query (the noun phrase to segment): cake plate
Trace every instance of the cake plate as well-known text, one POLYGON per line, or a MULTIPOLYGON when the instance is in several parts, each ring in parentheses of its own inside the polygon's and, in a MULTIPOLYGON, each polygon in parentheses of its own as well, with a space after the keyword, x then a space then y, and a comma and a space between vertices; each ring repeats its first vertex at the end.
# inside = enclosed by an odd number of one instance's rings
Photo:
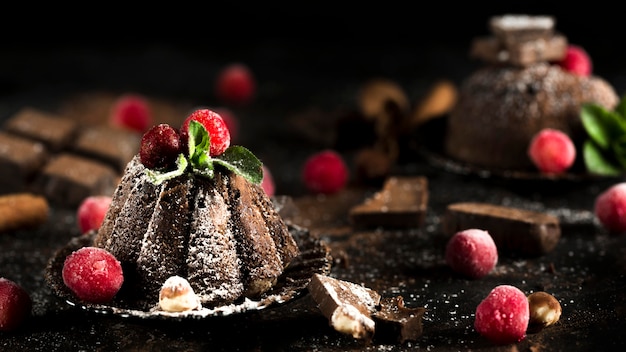
POLYGON ((409 146, 430 165, 455 174, 464 175, 521 183, 531 183, 535 186, 546 186, 551 187, 555 185, 578 184, 582 182, 592 182, 605 181, 609 183, 622 179, 624 176, 608 176, 592 174, 584 171, 582 165, 575 165, 567 172, 560 174, 548 174, 533 170, 514 170, 489 168, 461 161, 451 157, 445 153, 443 145, 447 120, 447 116, 441 116, 426 122, 418 127, 412 136, 409 146))
POLYGON ((212 307, 204 307, 200 309, 181 312, 167 312, 157 309, 158 302, 154 302, 154 307, 150 309, 144 309, 145 304, 130 299, 121 290, 109 304, 96 304, 82 301, 64 284, 62 276, 63 265, 66 257, 79 248, 92 245, 96 232, 92 231, 81 236, 72 238, 65 246, 56 251, 49 261, 45 269, 45 278, 54 293, 70 305, 89 311, 97 313, 145 319, 172 320, 202 319, 213 317, 226 316, 261 310, 283 304, 293 300, 305 294, 311 277, 316 273, 325 275, 330 273, 332 261, 329 248, 323 241, 312 236, 307 229, 288 223, 289 230, 300 248, 300 253, 289 265, 278 279, 277 284, 257 299, 246 298, 227 305, 212 307))

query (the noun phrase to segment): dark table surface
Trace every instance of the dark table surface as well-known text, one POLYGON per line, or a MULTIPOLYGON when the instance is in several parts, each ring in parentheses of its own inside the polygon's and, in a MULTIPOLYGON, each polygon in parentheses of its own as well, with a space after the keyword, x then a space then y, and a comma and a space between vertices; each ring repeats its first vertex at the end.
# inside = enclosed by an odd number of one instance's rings
MULTIPOLYGON (((296 219, 329 244, 334 261, 331 276, 365 285, 386 296, 402 295, 408 307, 426 307, 423 336, 417 341, 400 344, 381 342, 368 345, 333 330, 307 294, 288 304, 255 313, 188 321, 148 320, 96 313, 73 307, 55 295, 44 279, 44 270, 50 257, 78 233, 74 209, 53 208, 47 224, 36 230, 0 234, 0 275, 20 283, 30 294, 34 303, 32 316, 18 332, 0 333, 0 350, 56 351, 231 350, 347 351, 454 350, 512 351, 512 346, 495 347, 480 337, 473 329, 474 309, 495 285, 512 284, 526 292, 545 290, 556 296, 564 307, 560 323, 528 336, 514 347, 521 351, 620 350, 626 345, 623 333, 626 327, 626 237, 610 236, 600 228, 592 213, 594 198, 608 186, 622 179, 585 180, 562 182, 538 179, 533 181, 457 173, 432 164, 413 148, 395 169, 396 173, 427 176, 430 194, 426 219, 422 228, 405 230, 351 231, 347 222, 347 210, 377 188, 351 188, 334 197, 313 197, 305 192, 299 179, 299 169, 306 155, 330 145, 323 133, 301 134, 292 130, 294 118, 321 111, 332 118, 338 109, 354 107, 355 91, 370 78, 384 77, 397 81, 416 102, 437 79, 446 78, 458 83, 477 65, 466 57, 470 38, 485 33, 489 13, 474 17, 452 15, 454 33, 439 31, 443 15, 431 20, 424 11, 411 16, 385 7, 376 17, 373 11, 345 22, 347 10, 332 16, 318 10, 302 16, 267 16, 267 24, 251 10, 243 15, 260 33, 241 38, 215 30, 228 31, 223 20, 204 36, 197 32, 203 27, 195 22, 189 32, 180 33, 181 21, 132 35, 111 29, 110 35, 89 40, 51 34, 40 40, 9 41, 0 58, 0 116, 2 120, 25 105, 54 110, 86 93, 118 94, 132 91, 176 105, 214 105, 212 83, 219 68, 233 60, 249 63, 260 85, 253 104, 235 109, 243 127, 240 143, 252 149, 273 171, 278 194, 292 196, 301 213, 296 219), (447 204, 459 201, 482 201, 548 212, 560 218, 564 234, 554 252, 535 258, 503 256, 492 274, 480 280, 466 280, 455 275, 443 264, 443 237, 440 220, 447 204), (284 17, 300 40, 273 31, 284 17), (303 30, 313 25, 319 26, 319 37, 303 30)), ((518 12, 557 13, 557 28, 591 51, 597 73, 613 84, 620 95, 625 90, 623 65, 626 52, 594 38, 615 31, 615 20, 606 19, 604 32, 592 34, 580 27, 590 18, 600 22, 602 9, 571 17, 558 8, 525 7, 513 2, 510 8, 494 8, 492 13, 518 12)))

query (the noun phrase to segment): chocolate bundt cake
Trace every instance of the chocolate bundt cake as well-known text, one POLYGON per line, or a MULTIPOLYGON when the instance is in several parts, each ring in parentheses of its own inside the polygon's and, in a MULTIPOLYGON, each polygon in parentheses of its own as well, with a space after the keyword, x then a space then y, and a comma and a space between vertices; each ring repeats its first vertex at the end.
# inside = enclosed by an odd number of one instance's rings
POLYGON ((158 302, 158 292, 164 282, 170 277, 176 275, 187 278, 203 305, 211 306, 231 303, 242 297, 256 297, 272 287, 287 265, 300 252, 288 229, 262 188, 233 173, 216 173, 213 179, 187 174, 155 185, 146 174, 144 166, 137 155, 128 165, 124 175, 114 194, 110 208, 94 240, 95 246, 107 249, 122 263, 126 277, 132 277, 133 289, 141 291, 148 301, 158 302))
POLYGON ((94 238, 94 246, 106 249, 120 261, 124 270, 126 292, 134 296, 131 300, 146 302, 146 307, 159 301, 159 291, 168 278, 178 276, 187 280, 205 308, 240 302, 245 298, 258 298, 275 285, 279 276, 300 251, 286 224, 259 183, 262 176, 260 161, 254 157, 253 168, 261 173, 260 177, 252 178, 244 171, 245 157, 251 158, 242 147, 229 148, 223 154, 225 159, 221 160, 208 156, 209 144, 203 143, 189 149, 194 152, 187 158, 180 154, 177 168, 161 169, 164 173, 146 166, 150 160, 143 151, 148 147, 154 156, 161 157, 158 143, 172 143, 177 146, 177 140, 161 139, 164 131, 174 131, 169 126, 150 137, 147 132, 142 141, 142 150, 129 162, 112 198, 111 204, 101 226, 94 238))
POLYGON ((586 134, 580 116, 581 107, 585 103, 596 103, 610 110, 617 105, 619 98, 611 85, 603 79, 588 73, 572 72, 558 63, 566 56, 569 44, 564 36, 553 31, 554 19, 548 16, 507 15, 492 17, 489 23, 493 36, 476 38, 472 44, 471 56, 483 60, 484 66, 479 68, 461 84, 457 101, 448 117, 443 151, 451 158, 474 165, 491 169, 524 170, 537 170, 528 155, 528 147, 534 135, 544 128, 558 129, 569 135, 577 147, 581 147, 586 134))
POLYGON ((448 117, 445 141, 445 151, 450 157, 479 166, 506 169, 531 169, 533 165, 527 153, 528 146, 533 136, 544 128, 553 128, 563 131, 575 141, 583 141, 585 134, 580 117, 580 106, 586 102, 593 102, 610 109, 616 105, 619 99, 613 88, 602 78, 591 76, 579 76, 567 72, 557 65, 542 62, 526 67, 504 66, 492 66, 484 67, 473 73, 460 87, 458 101, 448 117))

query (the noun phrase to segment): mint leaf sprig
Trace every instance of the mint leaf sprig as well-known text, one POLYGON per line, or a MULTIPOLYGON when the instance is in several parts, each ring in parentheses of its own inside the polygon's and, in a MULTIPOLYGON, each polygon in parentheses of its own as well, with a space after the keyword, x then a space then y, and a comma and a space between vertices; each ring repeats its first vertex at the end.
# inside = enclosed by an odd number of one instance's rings
POLYGON ((581 108, 580 118, 589 138, 583 143, 583 157, 586 169, 589 173, 604 176, 618 176, 626 173, 626 96, 624 96, 613 110, 609 110, 596 103, 584 103, 581 108))
POLYGON ((210 156, 210 136, 205 127, 199 122, 192 120, 189 125, 189 132, 188 149, 186 157, 182 152, 178 157, 175 170, 164 172, 154 170, 146 169, 147 174, 153 183, 158 185, 164 181, 181 175, 186 172, 188 168, 194 173, 203 177, 213 178, 215 174, 215 164, 220 165, 233 172, 243 177, 250 182, 256 184, 260 184, 263 179, 263 171, 261 161, 250 151, 246 148, 241 146, 230 146, 220 155, 213 157, 210 156))

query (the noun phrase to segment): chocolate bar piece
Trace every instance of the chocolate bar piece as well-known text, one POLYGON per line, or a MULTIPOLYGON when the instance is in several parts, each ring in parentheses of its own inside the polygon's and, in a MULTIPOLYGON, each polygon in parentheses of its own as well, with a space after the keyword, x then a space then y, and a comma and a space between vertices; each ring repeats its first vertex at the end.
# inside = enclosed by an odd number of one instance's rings
POLYGON ((448 205, 442 222, 443 230, 446 235, 451 236, 459 231, 472 228, 476 228, 488 231, 494 240, 499 251, 515 253, 532 256, 545 254, 553 250, 558 243, 561 236, 560 224, 557 217, 541 212, 483 203, 463 202, 448 205))
POLYGON ((35 175, 46 163, 48 156, 48 152, 44 145, 40 142, 2 132, 0 132, 0 171, 0 194, 26 191, 35 175))
POLYGON ((380 306, 380 310, 374 313, 373 317, 376 325, 376 329, 374 339, 381 342, 402 343, 409 341, 415 341, 422 335, 423 331, 422 319, 426 309, 422 307, 412 308, 405 307, 402 295, 390 298, 382 298, 380 306))
POLYGON ((377 306, 380 304, 381 296, 375 291, 360 285, 328 276, 314 273, 308 285, 308 290, 314 300, 318 305, 323 315, 329 319, 329 324, 336 330, 342 333, 351 335, 355 338, 370 341, 373 337, 375 330, 375 324, 372 318, 372 314, 377 310, 377 306))
POLYGON ((492 33, 507 46, 513 46, 521 42, 531 41, 537 39, 545 39, 552 36, 555 23, 554 17, 550 16, 538 16, 524 15, 508 14, 501 16, 492 16, 489 22, 489 26, 492 33))
POLYGON ((424 221, 426 213, 428 200, 428 182, 426 177, 420 176, 392 176, 386 180, 381 191, 377 192, 371 197, 367 199, 362 203, 350 209, 349 214, 349 218, 353 226, 359 228, 383 227, 394 228, 401 228, 418 227, 422 225, 424 221))
POLYGON ((110 165, 119 173, 123 173, 126 166, 139 150, 141 137, 138 133, 132 131, 105 125, 98 125, 86 127, 81 130, 74 145, 74 152, 81 155, 101 161, 110 165))
POLYGON ((56 155, 44 168, 33 183, 33 188, 37 193, 45 195, 50 202, 61 206, 74 207, 78 206, 87 196, 94 195, 111 195, 119 181, 119 177, 115 170, 109 166, 100 162, 68 153, 62 153, 56 155))
POLYGON ((5 122, 4 129, 8 132, 44 143, 48 149, 53 152, 57 152, 68 147, 73 140, 78 129, 78 125, 75 121, 30 107, 25 107, 20 110, 5 122))
POLYGON ((546 61, 557 61, 563 58, 567 50, 568 42, 564 36, 560 35, 555 35, 547 38, 540 38, 529 41, 516 43, 513 45, 504 45, 498 38, 490 37, 475 38, 472 42, 470 56, 480 59, 486 62, 497 64, 508 63, 513 65, 525 67, 537 62, 546 61))

